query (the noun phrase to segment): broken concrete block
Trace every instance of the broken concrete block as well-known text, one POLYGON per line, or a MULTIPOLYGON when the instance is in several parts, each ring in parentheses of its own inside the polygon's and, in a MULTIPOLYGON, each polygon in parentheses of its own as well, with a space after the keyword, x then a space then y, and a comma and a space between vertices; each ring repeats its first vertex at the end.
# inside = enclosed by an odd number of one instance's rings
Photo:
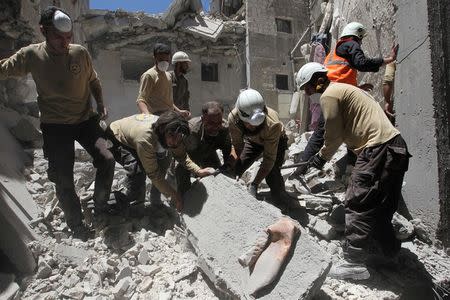
POLYGON ((128 266, 124 266, 126 267, 121 268, 118 273, 116 277, 116 282, 117 282, 127 277, 131 277, 132 275, 132 271, 130 267, 128 266))
POLYGON ((139 264, 144 265, 146 265, 150 259, 150 257, 147 250, 146 249, 142 249, 138 256, 138 260, 139 264))
POLYGON ((52 271, 51 267, 43 260, 39 262, 38 266, 38 270, 36 276, 36 278, 40 279, 44 279, 49 277, 51 275, 52 271))
POLYGON ((174 282, 178 282, 185 279, 189 277, 197 272, 197 267, 196 265, 192 265, 186 269, 183 270, 177 275, 173 278, 174 282))
POLYGON ((161 271, 162 267, 161 266, 149 265, 139 265, 137 268, 139 273, 145 276, 152 276, 161 271))
POLYGON ((150 252, 153 252, 155 249, 155 244, 154 246, 153 241, 149 240, 151 241, 147 241, 142 244, 144 249, 145 249, 150 252))
POLYGON ((414 227, 412 223, 411 223, 405 218, 396 212, 393 216, 392 220, 392 224, 395 232, 396 237, 400 240, 403 241, 407 239, 413 235, 414 231, 414 227))
POLYGON ((125 256, 129 258, 132 257, 137 257, 140 252, 140 247, 142 247, 138 244, 136 244, 125 252, 125 256))
POLYGON ((224 27, 224 22, 221 20, 212 18, 206 15, 200 16, 202 15, 196 15, 195 18, 187 17, 178 22, 177 26, 181 27, 184 30, 192 34, 201 38, 205 38, 209 39, 213 41, 217 41, 223 31, 224 27))
POLYGON ((414 219, 410 221, 413 225, 414 226, 414 230, 418 238, 422 241, 426 243, 430 244, 432 243, 431 236, 432 236, 431 233, 430 228, 429 228, 423 223, 421 219, 414 219))
POLYGON ((298 200, 302 200, 305 201, 307 210, 312 213, 315 214, 322 212, 327 212, 331 210, 333 203, 333 201, 331 197, 320 196, 314 195, 300 195, 298 200))
POLYGON ((85 293, 83 289, 79 287, 74 287, 63 292, 62 295, 62 296, 70 299, 81 300, 84 298, 85 293))
POLYGON ((130 278, 128 277, 126 278, 124 278, 119 281, 112 290, 112 294, 114 295, 115 299, 121 298, 126 292, 130 285, 130 278))
POLYGON ((35 181, 40 181, 41 177, 40 175, 36 173, 33 173, 29 175, 30 180, 35 181))
POLYGON ((91 250, 87 250, 74 246, 62 244, 56 244, 54 250, 55 255, 55 259, 64 263, 68 263, 77 266, 83 264, 85 260, 90 258, 94 256, 95 252, 91 250))
POLYGON ((173 296, 173 293, 170 291, 166 291, 168 292, 160 292, 158 298, 160 300, 171 300, 173 296))
MULTIPOLYGON (((249 194, 244 187, 227 177, 220 174, 215 177, 207 177, 191 188, 184 197, 190 201, 186 201, 182 217, 189 235, 188 236, 199 257, 199 266, 217 288, 228 296, 238 298, 248 297, 247 289, 250 273, 239 265, 238 258, 255 239, 259 231, 276 222, 282 215, 278 209, 267 203, 256 200, 249 194)), ((271 299, 310 299, 317 293, 325 279, 331 264, 329 255, 316 245, 305 229, 301 228, 301 233, 286 266, 277 283, 270 287, 262 298, 271 299)))
POLYGON ((153 279, 151 277, 147 277, 140 283, 138 288, 140 292, 144 293, 151 289, 151 288, 153 284, 153 279))
POLYGON ((330 240, 334 239, 336 236, 336 232, 333 227, 327 222, 319 218, 315 217, 311 217, 308 226, 311 230, 323 238, 329 241, 330 240))

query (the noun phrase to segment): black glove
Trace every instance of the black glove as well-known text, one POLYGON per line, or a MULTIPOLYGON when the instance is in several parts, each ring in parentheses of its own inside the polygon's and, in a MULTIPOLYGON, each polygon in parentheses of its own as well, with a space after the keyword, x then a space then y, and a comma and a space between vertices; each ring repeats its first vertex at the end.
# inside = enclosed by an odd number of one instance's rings
POLYGON ((252 182, 252 183, 249 184, 247 188, 249 193, 251 193, 249 194, 256 198, 257 197, 257 193, 258 185, 252 182))
MULTIPOLYGON (((305 175, 309 167, 309 163, 306 163, 296 168, 294 172, 289 176, 289 179, 295 178, 296 177, 305 175)), ((304 161, 300 161, 300 163, 302 162, 304 161)))
POLYGON ((326 160, 321 157, 320 156, 318 152, 317 154, 312 157, 309 162, 308 167, 313 167, 319 170, 323 170, 322 169, 326 162, 326 160))

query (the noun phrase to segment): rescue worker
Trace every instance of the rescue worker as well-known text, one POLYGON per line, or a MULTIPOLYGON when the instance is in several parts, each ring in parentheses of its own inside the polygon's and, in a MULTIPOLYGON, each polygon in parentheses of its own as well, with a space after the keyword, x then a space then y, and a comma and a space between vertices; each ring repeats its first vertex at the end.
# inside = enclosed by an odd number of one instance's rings
POLYGON ((190 97, 190 94, 188 86, 188 81, 185 76, 189 70, 191 61, 189 57, 186 53, 182 51, 177 51, 172 57, 172 65, 174 66, 174 70, 170 72, 172 80, 173 94, 174 103, 179 109, 183 110, 190 111, 190 105, 189 101, 190 97))
POLYGON ((341 144, 345 143, 357 156, 348 187, 345 202, 345 234, 344 255, 346 262, 333 267, 330 272, 331 276, 338 278, 366 279, 370 276, 365 265, 368 261, 368 254, 382 255, 386 257, 393 257, 400 249, 401 242, 396 238, 391 222, 394 213, 401 197, 401 191, 404 175, 407 170, 410 156, 405 142, 397 129, 391 124, 380 105, 369 94, 353 85, 342 83, 331 83, 327 75, 327 70, 323 65, 316 63, 308 63, 299 70, 297 78, 297 87, 308 95, 319 93, 325 124, 324 144, 316 155, 314 155, 307 166, 322 169, 326 161, 330 160, 341 144))
POLYGON ((263 160, 255 177, 248 187, 250 194, 256 197, 259 185, 264 178, 270 188, 271 198, 274 204, 278 206, 294 206, 293 202, 287 194, 285 190, 285 186, 283 178, 281 174, 280 168, 284 161, 284 155, 287 148, 287 137, 281 122, 276 111, 266 106, 263 98, 258 91, 252 89, 248 89, 241 92, 238 97, 235 108, 229 114, 228 119, 231 141, 236 154, 235 174, 239 177, 262 155, 263 160))
POLYGON ((113 154, 117 162, 121 164, 127 172, 127 176, 122 193, 127 201, 143 202, 145 197, 145 186, 146 174, 152 182, 151 194, 156 192, 159 198, 163 194, 174 202, 178 211, 182 209, 183 205, 181 194, 173 188, 165 178, 166 173, 169 162, 169 152, 184 167, 198 177, 203 177, 213 173, 213 169, 202 169, 187 156, 182 140, 190 133, 188 122, 177 112, 170 110, 158 117, 151 114, 138 114, 112 122, 107 129, 107 135, 113 145, 110 150, 113 154))
POLYGON ((171 75, 167 70, 170 64, 170 47, 161 43, 156 43, 154 47, 154 55, 155 65, 144 73, 141 75, 139 94, 137 100, 137 105, 140 112, 146 114, 160 115, 166 111, 173 110, 182 114, 184 118, 189 118, 191 114, 189 111, 180 109, 174 104, 172 86, 171 75))
MULTIPOLYGON (((223 106, 218 102, 213 101, 205 103, 202 107, 202 116, 196 117, 189 120, 189 125, 191 134, 186 138, 185 143, 189 157, 197 164, 202 167, 210 167, 217 169, 221 172, 227 172, 234 164, 233 156, 231 156, 231 142, 228 125, 223 118, 223 106), (224 162, 222 166, 216 150, 221 151, 224 162)), ((176 170, 178 189, 182 194, 188 190, 191 184, 189 172, 184 168, 177 167, 176 170)))
MULTIPOLYGON (((367 34, 366 28, 361 23, 355 22, 351 22, 345 26, 334 49, 326 56, 324 64, 328 71, 328 77, 330 81, 346 83, 357 86, 357 75, 358 71, 363 72, 378 72, 380 67, 396 60, 398 45, 394 46, 391 50, 390 56, 385 58, 367 58, 361 48, 362 40, 367 34)), ((362 89, 368 88, 373 89, 372 85, 367 84, 360 86, 362 89)))
POLYGON ((45 38, 45 42, 26 46, 10 57, 0 61, 0 79, 16 76, 25 76, 30 72, 36 84, 38 96, 37 100, 40 113, 40 124, 44 143, 43 148, 44 154, 48 160, 48 179, 55 183, 56 193, 67 224, 75 238, 86 240, 93 234, 83 222, 80 200, 75 190, 73 169, 74 163, 74 142, 76 141, 91 155, 96 170, 94 196, 95 212, 96 216, 103 214, 108 211, 107 203, 113 178, 115 161, 111 154, 107 151, 106 142, 102 136, 103 132, 99 125, 99 119, 107 118, 107 110, 104 104, 100 82, 94 69, 88 51, 81 45, 71 44, 73 23, 68 14, 58 7, 49 6, 41 14, 39 23, 41 31, 45 38), (90 99, 91 94, 95 100, 97 112, 93 111, 90 99))
MULTIPOLYGON (((391 49, 390 57, 383 58, 367 58, 361 48, 362 40, 367 34, 366 29, 361 23, 355 22, 351 22, 344 27, 336 46, 327 56, 324 63, 328 71, 328 77, 331 82, 337 82, 346 83, 357 86, 357 75, 358 71, 365 72, 378 72, 381 66, 391 63, 396 60, 398 48, 398 44, 391 49)), ((324 138, 324 123, 323 114, 321 114, 318 120, 318 124, 316 129, 310 138, 306 147, 300 158, 300 162, 306 162, 314 156, 319 150, 323 144, 324 138)), ((292 176, 304 175, 306 171, 306 164, 297 168, 292 176)), ((373 90, 373 84, 364 84, 359 87, 365 90, 373 90)), ((320 94, 316 93, 310 97, 311 101, 319 102, 318 95, 320 94)), ((352 157, 348 158, 351 162, 352 157)))

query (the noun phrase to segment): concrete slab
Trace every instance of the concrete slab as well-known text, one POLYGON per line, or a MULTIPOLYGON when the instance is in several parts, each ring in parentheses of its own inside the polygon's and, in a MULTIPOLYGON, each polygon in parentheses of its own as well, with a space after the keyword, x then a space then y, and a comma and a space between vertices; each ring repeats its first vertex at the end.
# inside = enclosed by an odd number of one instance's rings
POLYGON ((213 41, 217 41, 217 40, 224 28, 223 21, 206 16, 196 15, 195 18, 188 17, 183 19, 178 24, 182 29, 187 31, 194 35, 209 39, 213 41))
POLYGON ((6 128, 0 125, 0 137, 2 141, 0 145, 0 247, 19 271, 26 273, 31 273, 34 269, 36 265, 34 258, 30 250, 28 249, 27 244, 38 237, 28 225, 30 221, 37 218, 39 211, 34 201, 25 186, 25 179, 21 171, 24 166, 24 161, 26 157, 22 149, 15 139, 6 128))
POLYGON ((85 260, 95 256, 95 251, 87 250, 74 246, 62 244, 56 244, 54 248, 55 256, 58 260, 67 263, 75 265, 82 265, 85 261, 85 260))
MULTIPOLYGON (((199 257, 199 266, 214 284, 219 291, 232 298, 248 298, 248 287, 249 271, 238 264, 238 257, 244 253, 248 246, 253 244, 259 232, 268 226, 276 222, 282 215, 278 209, 267 203, 258 201, 249 195, 245 188, 229 178, 219 174, 215 177, 204 178, 194 185, 185 196, 185 207, 182 219, 186 226, 189 238, 199 257)), ((263 299, 311 299, 320 288, 330 267, 330 258, 311 238, 302 227, 301 232, 292 254, 284 270, 274 284, 264 291, 263 299)))

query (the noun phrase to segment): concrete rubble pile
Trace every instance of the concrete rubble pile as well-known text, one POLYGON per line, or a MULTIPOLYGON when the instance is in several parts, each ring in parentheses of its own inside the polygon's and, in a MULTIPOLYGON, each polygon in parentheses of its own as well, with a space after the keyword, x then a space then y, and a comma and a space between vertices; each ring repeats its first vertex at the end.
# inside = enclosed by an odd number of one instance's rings
MULTIPOLYGON (((237 264, 237 258, 242 252, 232 240, 231 229, 225 229, 227 238, 220 243, 222 248, 230 247, 232 253, 236 252, 235 264, 218 256, 214 257, 210 255, 212 241, 206 244, 193 233, 205 220, 187 207, 181 224, 172 208, 163 206, 156 209, 147 203, 141 214, 111 217, 108 226, 98 229, 98 237, 85 243, 71 238, 55 196, 54 185, 47 180, 46 173, 47 163, 40 150, 35 150, 33 167, 26 170, 27 187, 43 214, 32 224, 41 239, 28 245, 37 262, 36 274, 16 279, 4 275, 11 284, 3 293, 7 299, 57 299, 61 297, 73 299, 214 299, 230 293, 236 297, 240 292, 232 288, 235 281, 226 276, 233 264, 242 276, 244 270, 237 264), (216 286, 212 291, 209 280, 216 286), (187 231, 183 229, 182 222, 187 226, 187 231)), ((404 253, 400 271, 387 269, 371 270, 373 285, 359 285, 353 282, 325 278, 326 267, 318 278, 314 292, 316 299, 398 299, 399 287, 420 282, 419 274, 430 273, 435 283, 448 286, 450 275, 450 261, 444 252, 428 244, 429 234, 419 220, 407 220, 396 213, 393 222, 399 237, 403 240, 404 253), (386 285, 386 277, 390 283, 386 285)), ((315 267, 306 267, 312 257, 295 266, 307 247, 318 247, 324 250, 322 259, 331 254, 331 260, 337 262, 342 256, 341 243, 345 184, 343 180, 348 172, 342 172, 336 167, 345 155, 345 147, 341 147, 331 162, 324 169, 322 174, 312 170, 305 176, 308 188, 315 193, 305 194, 306 188, 295 180, 287 180, 286 184, 292 196, 297 196, 301 205, 306 208, 309 220, 302 232, 296 246, 299 257, 294 256, 289 262, 297 271, 299 266, 318 271, 319 262, 315 262, 315 267)), ((86 208, 91 200, 93 171, 88 162, 90 158, 82 148, 77 147, 75 170, 76 189, 86 208)), ((286 164, 294 163, 298 154, 304 149, 310 132, 294 138, 295 142, 290 147, 286 164)), ((125 171, 117 169, 113 188, 119 188, 125 171)), ((208 211, 209 219, 217 207, 218 198, 214 205, 208 208, 207 203, 202 205, 202 210, 208 211)), ((243 178, 250 180, 255 171, 254 166, 243 178)), ((280 216, 280 211, 265 203, 269 210, 280 216)), ((278 283, 283 290, 293 288, 285 286, 286 280, 278 283)), ((298 288, 307 278, 303 276, 294 287, 298 288)), ((212 181, 201 181, 205 186, 217 184, 212 181)), ((284 291, 275 288, 276 295, 282 296, 284 291)), ((257 236, 249 236, 246 242, 250 242, 257 236)), ((290 276, 288 267, 282 276, 290 276)), ((255 233, 265 227, 255 226, 255 233)), ((293 171, 288 169, 284 176, 293 171)), ((252 201, 244 201, 248 206, 252 201)), ((256 219, 250 218, 253 225, 256 219)), ((260 206, 264 202, 255 202, 260 206)), ((194 190, 201 186, 195 185, 194 190)), ((224 179, 218 179, 222 184, 224 179)))
MULTIPOLYGON (((178 222, 176 214, 171 208, 164 206, 146 209, 141 207, 146 212, 139 214, 132 214, 127 217, 113 215, 105 228, 98 228, 98 237, 87 242, 71 239, 61 210, 58 206, 53 183, 48 182, 46 175, 47 162, 43 157, 42 151, 36 150, 34 166, 27 171, 27 186, 34 199, 43 212, 42 216, 33 224, 41 239, 28 244, 37 262, 36 274, 20 279, 20 293, 6 299, 58 299, 62 297, 72 299, 182 299, 188 298, 215 299, 214 293, 210 290, 197 266, 197 257, 190 251, 185 239, 183 229, 177 226, 178 222)), ((92 198, 91 179, 94 171, 87 162, 89 158, 81 147, 76 150, 77 161, 74 169, 76 188, 87 211, 87 203, 92 198)), ((120 178, 125 172, 119 169, 115 178, 120 178)), ((90 220, 87 213, 85 219, 90 220)), ((115 181, 116 186, 120 183, 115 181)))
MULTIPOLYGON (((183 218, 188 230, 183 229, 175 212, 170 207, 143 207, 141 213, 112 217, 107 227, 98 229, 98 237, 85 243, 71 238, 56 200, 54 186, 46 177, 47 163, 40 150, 35 150, 33 167, 26 170, 27 187, 43 214, 32 224, 40 239, 29 245, 38 265, 34 275, 13 279, 9 276, 10 285, 3 295, 9 295, 5 299, 57 299, 61 297, 73 299, 212 299, 223 296, 230 282, 226 271, 234 264, 244 272, 236 261, 242 250, 222 239, 223 246, 227 245, 236 252, 235 263, 208 255, 211 244, 202 245, 201 240, 188 234, 196 228, 195 214, 187 212, 183 218), (217 282, 212 281, 215 289, 208 282, 215 277, 217 282), (213 277, 204 270, 213 271, 213 277)), ((327 267, 317 274, 316 286, 312 291, 317 299, 397 299, 400 291, 408 284, 414 285, 424 281, 418 277, 424 269, 432 276, 433 282, 446 286, 450 277, 450 261, 444 252, 426 243, 429 239, 426 229, 419 220, 409 221, 397 214, 393 221, 399 237, 404 241, 404 253, 400 270, 371 270, 373 285, 359 285, 353 282, 325 278, 327 267)), ((347 172, 343 172, 337 167, 345 154, 345 147, 341 147, 331 163, 327 164, 322 173, 311 171, 304 176, 308 186, 313 193, 307 194, 303 185, 295 180, 287 180, 286 184, 292 196, 297 196, 301 205, 307 209, 309 223, 302 230, 296 252, 301 257, 307 247, 318 247, 324 250, 323 258, 329 254, 335 263, 342 257, 341 245, 344 195, 345 188, 344 181, 347 172)), ((92 196, 93 170, 89 162, 89 156, 78 146, 76 152, 75 177, 76 187, 85 208, 89 206, 92 196)), ((290 147, 286 164, 295 162, 297 154, 304 149, 310 132, 294 138, 295 142, 290 147)), ((288 290, 293 286, 297 289, 307 278, 303 277, 290 287, 285 286, 286 281, 279 281, 279 287, 288 290)), ((123 170, 117 169, 113 188, 120 188, 120 181, 124 174, 123 170)), ((256 170, 254 166, 243 178, 250 180, 256 170)), ((278 216, 283 216, 272 205, 264 204, 278 216)), ((288 264, 295 266, 299 259, 294 256, 288 264)), ((283 290, 275 289, 277 296, 283 295, 283 290)), ((292 170, 287 169, 283 175, 287 178, 292 170)), ((266 224, 254 228, 255 232, 264 228, 266 224)), ((287 267, 282 276, 290 276, 287 267)), ((309 271, 318 269, 317 262, 309 271)), ((251 242, 256 236, 249 236, 247 240, 251 242)), ((307 267, 306 260, 299 265, 307 267)), ((211 185, 210 181, 205 181, 204 185, 211 185)), ((227 228, 227 237, 232 238, 227 228)), ((234 297, 240 293, 234 290, 234 297)), ((89 221, 89 214, 84 216, 89 221)))

